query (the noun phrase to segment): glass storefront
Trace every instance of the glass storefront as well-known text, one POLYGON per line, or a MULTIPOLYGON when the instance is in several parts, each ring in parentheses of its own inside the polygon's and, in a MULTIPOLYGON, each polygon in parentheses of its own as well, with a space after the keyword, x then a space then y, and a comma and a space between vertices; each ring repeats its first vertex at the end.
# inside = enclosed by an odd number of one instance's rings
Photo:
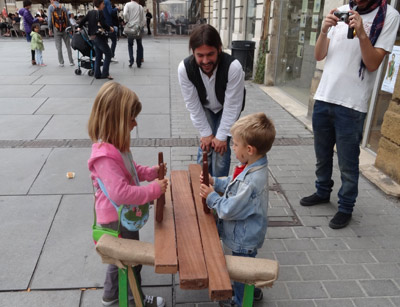
MULTIPOLYGON (((371 113, 367 120, 367 126, 365 130, 367 131, 366 140, 363 145, 376 153, 377 152, 381 135, 381 126, 383 122, 383 118, 386 111, 392 98, 393 88, 396 81, 400 59, 400 28, 397 34, 396 42, 391 55, 387 56, 380 69, 379 80, 375 83, 377 84, 376 95, 376 99, 374 99, 375 95, 371 100, 373 105, 370 109, 371 113)), ((400 1, 396 1, 396 3, 392 0, 392 5, 400 12, 400 1)))
POLYGON ((252 40, 254 37, 255 33, 256 13, 257 0, 248 0, 247 5, 246 25, 246 29, 245 38, 247 40, 252 40))
POLYGON ((308 107, 311 84, 316 65, 314 54, 315 45, 323 18, 323 12, 324 0, 284 0, 280 2, 280 16, 279 43, 275 76, 275 86, 279 87, 287 93, 308 107))
POLYGON ((190 35, 191 32, 196 25, 207 22, 202 18, 201 11, 201 0, 170 0, 162 1, 158 0, 154 2, 155 6, 155 17, 157 31, 157 35, 190 35))

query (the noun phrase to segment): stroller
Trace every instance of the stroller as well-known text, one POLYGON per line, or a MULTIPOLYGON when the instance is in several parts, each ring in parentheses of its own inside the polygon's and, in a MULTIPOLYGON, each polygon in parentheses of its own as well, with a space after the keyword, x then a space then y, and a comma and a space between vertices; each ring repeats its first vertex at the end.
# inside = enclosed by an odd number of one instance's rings
POLYGON ((71 46, 74 50, 78 50, 78 67, 75 71, 76 76, 82 74, 81 66, 82 67, 89 70, 88 73, 89 77, 94 75, 94 63, 95 51, 94 46, 92 41, 90 41, 87 29, 84 27, 78 32, 74 33, 72 37, 71 46), (83 55, 80 57, 80 53, 83 55))

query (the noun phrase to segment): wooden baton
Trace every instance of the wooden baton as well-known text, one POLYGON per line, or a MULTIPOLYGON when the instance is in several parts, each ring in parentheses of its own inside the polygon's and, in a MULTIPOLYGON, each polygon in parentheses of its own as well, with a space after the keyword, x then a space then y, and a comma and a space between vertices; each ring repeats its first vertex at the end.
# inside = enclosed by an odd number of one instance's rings
MULTIPOLYGON (((203 152, 203 183, 208 186, 209 186, 209 179, 208 162, 208 156, 207 152, 203 152)), ((206 203, 206 199, 202 197, 203 209, 206 214, 210 213, 210 209, 208 207, 206 203)))
MULTIPOLYGON (((165 203, 165 195, 164 193, 157 199, 156 208, 156 221, 158 222, 162 222, 163 218, 163 210, 165 203)), ((159 152, 158 155, 158 166, 159 164, 158 179, 160 180, 164 179, 165 174, 164 173, 164 167, 165 169, 163 158, 163 152, 159 152)))

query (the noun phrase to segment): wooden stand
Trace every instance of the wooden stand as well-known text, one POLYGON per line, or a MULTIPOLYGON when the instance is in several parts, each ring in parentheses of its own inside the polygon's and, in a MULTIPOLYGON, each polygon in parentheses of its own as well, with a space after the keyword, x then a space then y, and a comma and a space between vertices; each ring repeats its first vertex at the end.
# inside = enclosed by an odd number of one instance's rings
MULTIPOLYGON (((162 222, 163 218, 163 211, 165 203, 165 194, 163 194, 157 199, 156 210, 156 221, 160 223, 162 222)), ((158 157, 158 166, 159 164, 158 179, 160 180, 164 179, 165 173, 164 175, 164 170, 165 166, 163 158, 163 153, 161 152, 159 152, 158 157)))

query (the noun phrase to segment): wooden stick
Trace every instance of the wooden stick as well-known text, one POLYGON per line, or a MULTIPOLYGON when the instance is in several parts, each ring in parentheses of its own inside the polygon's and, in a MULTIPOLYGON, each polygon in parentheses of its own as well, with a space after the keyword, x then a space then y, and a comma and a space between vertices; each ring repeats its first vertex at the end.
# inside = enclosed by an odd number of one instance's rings
MULTIPOLYGON (((203 151, 203 183, 208 186, 209 186, 209 179, 208 162, 208 156, 206 151, 203 151)), ((209 213, 210 211, 206 203, 206 199, 202 197, 203 209, 205 213, 209 213)))
MULTIPOLYGON (((160 223, 162 222, 163 218, 163 211, 165 203, 165 195, 164 193, 157 199, 156 208, 156 221, 160 223)), ((159 163, 158 179, 160 180, 164 179, 165 174, 164 173, 164 167, 163 154, 164 153, 160 152, 158 154, 158 165, 159 163)))

